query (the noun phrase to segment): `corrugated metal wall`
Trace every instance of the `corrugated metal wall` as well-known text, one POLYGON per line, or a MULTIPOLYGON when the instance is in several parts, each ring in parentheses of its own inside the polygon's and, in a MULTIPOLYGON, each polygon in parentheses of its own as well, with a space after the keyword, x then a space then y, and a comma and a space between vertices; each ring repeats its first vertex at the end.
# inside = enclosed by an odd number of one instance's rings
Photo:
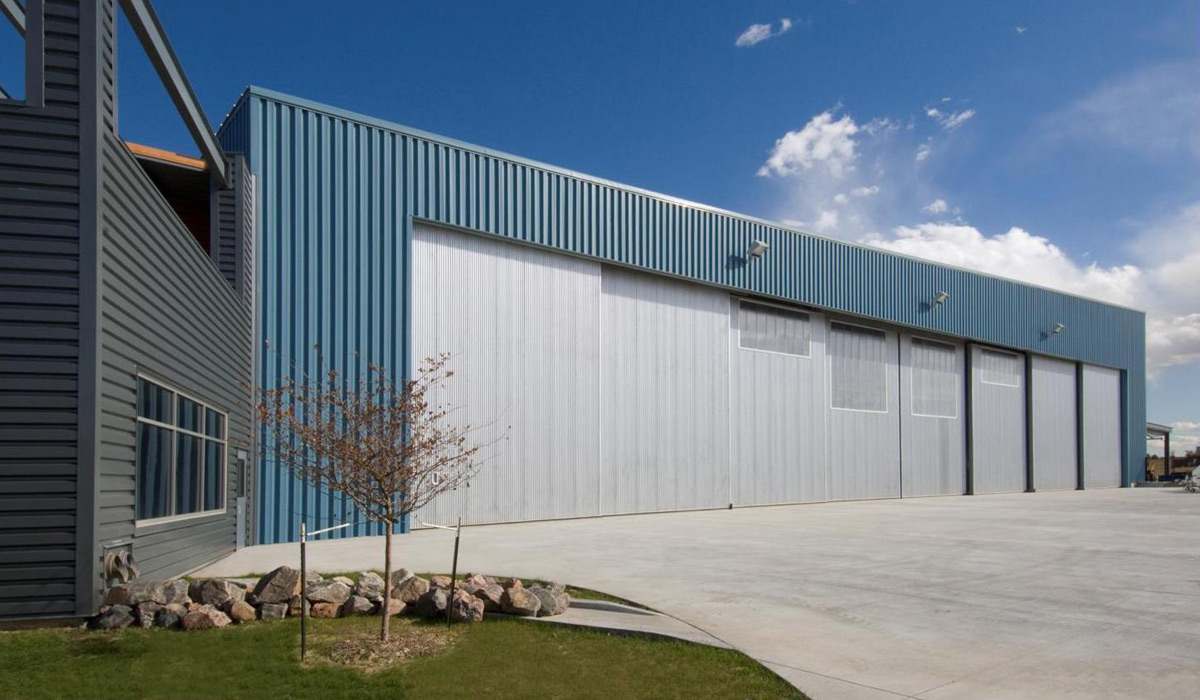
POLYGON ((0 617, 69 615, 76 611, 76 518, 77 498, 77 394, 79 387, 80 148, 79 127, 79 10, 76 2, 45 2, 45 16, 54 38, 46 50, 46 104, 42 107, 0 102, 0 476, 0 617))
POLYGON ((1076 489, 1078 468, 1077 453, 1076 363, 1038 356, 1031 356, 1032 395, 1031 393, 1034 489, 1039 490, 1076 489))
MULTIPOLYGON (((949 368, 938 368, 947 373, 945 389, 951 390, 953 399, 946 410, 927 409, 923 412, 914 409, 913 335, 901 334, 901 353, 900 376, 901 401, 899 409, 901 420, 902 496, 955 495, 965 493, 966 455, 966 426, 964 403, 965 381, 965 356, 962 344, 950 343, 946 345, 953 353, 949 368)), ((916 343, 927 342, 925 338, 918 337, 916 343)))
POLYGON ((828 498, 832 500, 892 498, 901 496, 898 351, 895 331, 831 321, 826 336, 826 349, 829 395, 826 443, 828 451, 828 498), (855 409, 840 407, 837 400, 839 380, 835 376, 839 359, 846 362, 845 369, 855 394, 863 399, 862 408, 855 409))
POLYGON ((1025 491, 1026 485, 1026 449, 1024 356, 972 346, 971 372, 972 392, 973 490, 976 494, 1025 491), (1010 357, 1014 368, 995 367, 993 362, 1002 356, 1010 357))
POLYGON ((417 515, 420 521, 448 524, 463 516, 465 524, 594 515, 600 513, 600 305, 601 283, 599 264, 485 238, 418 226, 414 232, 412 329, 414 368, 428 357, 449 352, 455 374, 437 395, 438 402, 457 411, 451 418, 462 426, 475 426, 471 439, 482 446, 478 473, 468 487, 440 498, 417 515))
MULTIPOLYGON (((245 149, 261 184, 261 339, 307 369, 315 363, 311 343, 321 341, 330 360, 344 369, 354 353, 392 367, 406 367, 407 248, 413 219, 422 219, 679 277, 899 324, 1128 370, 1127 426, 1136 426, 1127 442, 1127 461, 1140 470, 1140 439, 1133 439, 1144 419, 1144 314, 1075 297, 801 233, 772 224, 559 169, 254 87, 235 105, 221 131, 222 142, 232 150, 245 149), (767 242, 771 249, 762 259, 745 263, 744 254, 754 238, 767 242), (951 300, 933 310, 929 303, 937 290, 951 293, 951 300), (1058 321, 1069 329, 1060 335, 1047 332, 1058 321)), ((303 488, 263 466, 265 514, 295 510, 323 518, 325 512, 303 488)), ((262 542, 295 538, 294 522, 260 522, 262 542)), ((274 385, 282 370, 278 361, 264 355, 259 377, 264 386, 274 385)))
POLYGON ((825 387, 825 317, 819 314, 806 314, 811 341, 808 357, 746 348, 739 341, 738 321, 741 301, 734 299, 729 313, 732 362, 730 389, 730 419, 732 502, 738 505, 823 501, 828 499, 826 425, 828 412, 825 387))
POLYGON ((716 507, 729 504, 729 296, 725 291, 610 267, 603 269, 602 381, 603 387, 601 510, 604 514, 716 507))
MULTIPOLYGON (((1121 485, 1121 419, 1120 415, 1121 375, 1115 370, 1085 364, 1082 371, 1084 479, 1085 488, 1115 487, 1121 485)), ((1138 425, 1139 431, 1144 430, 1144 425, 1138 425)))

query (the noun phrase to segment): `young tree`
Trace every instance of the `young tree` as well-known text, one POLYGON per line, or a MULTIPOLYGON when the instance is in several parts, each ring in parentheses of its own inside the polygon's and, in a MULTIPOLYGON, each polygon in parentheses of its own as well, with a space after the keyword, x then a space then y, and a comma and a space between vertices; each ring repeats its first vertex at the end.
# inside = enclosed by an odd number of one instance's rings
POLYGON ((368 363, 365 377, 352 383, 332 369, 318 375, 284 376, 278 388, 264 390, 256 407, 257 420, 262 431, 260 450, 269 459, 289 467, 294 474, 317 488, 342 493, 355 503, 365 518, 385 526, 385 581, 380 638, 388 641, 390 615, 393 529, 404 518, 440 495, 463 486, 477 469, 476 456, 480 448, 469 441, 470 427, 451 420, 452 408, 435 402, 436 389, 454 374, 448 367, 448 354, 427 358, 412 378, 396 386, 384 367, 368 363))

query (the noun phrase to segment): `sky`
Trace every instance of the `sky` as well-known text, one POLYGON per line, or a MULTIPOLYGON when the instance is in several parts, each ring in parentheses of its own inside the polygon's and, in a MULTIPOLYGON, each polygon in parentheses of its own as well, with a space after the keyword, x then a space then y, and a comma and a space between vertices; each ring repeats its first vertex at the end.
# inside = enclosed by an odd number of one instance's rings
MULTIPOLYGON (((1187 1, 1017 0, 1002 3, 811 0, 804 2, 405 2, 361 0, 340 13, 338 3, 304 1, 156 0, 155 7, 215 128, 246 85, 254 84, 640 187, 794 225, 809 231, 1028 281, 1147 311, 1148 419, 1173 425, 1176 454, 1200 443, 1200 2, 1187 1)), ((125 24, 119 28, 121 131, 126 138, 185 152, 197 152, 125 24)))

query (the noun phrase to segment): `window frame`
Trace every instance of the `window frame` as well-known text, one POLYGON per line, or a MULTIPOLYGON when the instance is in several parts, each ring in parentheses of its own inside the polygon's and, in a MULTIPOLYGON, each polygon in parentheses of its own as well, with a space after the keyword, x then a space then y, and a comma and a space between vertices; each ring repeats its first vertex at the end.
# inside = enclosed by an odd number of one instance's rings
POLYGON ((22 97, 0 96, 0 106, 31 107, 43 107, 45 100, 45 31, 44 0, 26 0, 23 7, 25 26, 23 31, 4 14, 0 12, 0 21, 11 25, 24 42, 23 91, 22 97))
POLYGON ((961 382, 961 346, 952 342, 935 338, 914 335, 909 338, 909 360, 908 364, 909 376, 910 414, 915 417, 955 420, 960 418, 963 388, 961 382), (915 404, 916 399, 915 384, 915 364, 912 360, 914 346, 916 342, 927 344, 941 345, 950 348, 954 355, 956 365, 954 394, 954 414, 950 415, 923 413, 917 411, 915 404))
POLYGON ((863 413, 882 414, 890 414, 890 382, 888 376, 888 362, 886 358, 886 353, 889 337, 889 330, 882 328, 834 319, 829 319, 825 344, 828 402, 829 410, 863 413), (834 374, 832 366, 833 360, 833 354, 828 352, 834 324, 854 328, 859 328, 877 333, 882 335, 885 352, 884 361, 881 366, 882 370, 883 405, 885 409, 867 409, 835 406, 833 386, 834 374))
POLYGON ((811 359, 813 354, 812 348, 813 342, 812 332, 813 320, 812 314, 807 311, 789 307, 784 305, 743 298, 735 298, 737 305, 737 316, 735 323, 738 339, 738 349, 748 351, 796 358, 811 359), (742 314, 744 305, 759 306, 789 313, 802 317, 809 327, 809 335, 807 345, 808 352, 803 354, 758 348, 745 345, 742 340, 742 314))
POLYGON ((979 347, 980 357, 981 361, 985 354, 991 353, 992 354, 1014 358, 1018 365, 1015 375, 1014 383, 991 381, 984 377, 988 371, 983 366, 982 360, 979 364, 979 377, 980 383, 992 386, 1000 386, 1008 388, 1015 388, 1019 389, 1021 385, 1022 372, 1020 367, 1023 356, 1021 353, 985 347, 979 347))
MULTIPOLYGON (((205 468, 204 457, 208 442, 218 444, 222 457, 222 473, 220 491, 222 506, 218 509, 203 510, 181 514, 171 513, 167 515, 151 518, 137 518, 138 498, 137 468, 140 446, 140 442, 135 446, 134 473, 135 483, 134 524, 138 528, 227 514, 229 506, 228 488, 229 470, 229 412, 221 409, 151 375, 139 372, 136 376, 135 389, 135 428, 139 425, 148 425, 168 431, 170 462, 167 474, 168 482, 167 495, 168 511, 175 511, 177 495, 176 490, 178 435, 184 435, 201 439, 201 456, 197 468, 202 476, 205 468), (137 397, 139 384, 147 382, 170 394, 170 422, 165 422, 141 416, 137 397), (198 432, 177 426, 180 397, 201 406, 198 432), (222 436, 218 438, 205 434, 206 420, 208 410, 222 416, 222 436)), ((203 503, 204 491, 200 482, 197 486, 199 500, 203 503)))

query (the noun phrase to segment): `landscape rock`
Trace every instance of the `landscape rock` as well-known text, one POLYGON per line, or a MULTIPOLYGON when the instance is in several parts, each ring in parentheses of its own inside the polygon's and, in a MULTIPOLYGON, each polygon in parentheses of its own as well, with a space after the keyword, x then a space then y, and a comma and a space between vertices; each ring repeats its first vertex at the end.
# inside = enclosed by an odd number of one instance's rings
POLYGON ((288 604, 284 603, 264 603, 259 608, 259 615, 261 620, 280 620, 285 618, 288 614, 288 604))
POLYGON ((412 612, 420 617, 429 618, 434 618, 442 616, 446 611, 448 600, 448 594, 446 590, 441 588, 432 588, 418 598, 412 607, 412 612))
POLYGON ((357 595, 351 595, 342 606, 342 616, 361 615, 369 615, 374 613, 376 606, 372 601, 365 597, 357 595))
POLYGON ((488 583, 480 587, 475 588, 472 592, 474 596, 483 602, 487 612, 500 612, 503 608, 502 602, 504 593, 504 588, 498 584, 494 583, 488 583))
POLYGON ((136 622, 139 627, 148 628, 152 626, 157 613, 163 606, 157 603, 147 601, 136 606, 135 611, 136 622))
POLYGON ((477 574, 467 576, 460 582, 459 587, 473 594, 480 588, 485 587, 488 583, 485 577, 477 574))
POLYGON ((224 627, 230 624, 231 620, 228 615, 211 605, 203 604, 184 616, 181 622, 183 629, 189 631, 193 630, 224 627))
POLYGON ((457 589, 450 603, 450 614, 451 620, 461 622, 477 622, 482 621, 485 609, 484 602, 466 591, 457 589))
MULTIPOLYGON (((301 612, 301 599, 299 595, 296 595, 288 601, 288 616, 298 616, 301 612)), ((306 610, 311 610, 311 605, 306 599, 303 603, 306 610)))
POLYGON ((430 577, 429 582, 432 587, 447 589, 449 589, 452 583, 452 579, 448 576, 440 575, 430 577))
POLYGON ((501 599, 501 606, 504 613, 520 616, 536 616, 541 606, 539 598, 527 589, 518 580, 507 584, 501 599))
POLYGON ((343 584, 349 588, 353 589, 355 585, 354 580, 346 576, 334 576, 332 581, 338 582, 343 584))
POLYGON ((392 597, 400 600, 407 604, 413 604, 423 595, 430 590, 430 582, 424 579, 416 576, 410 576, 401 581, 392 591, 392 597))
POLYGON ((243 600, 238 600, 231 603, 228 609, 227 613, 232 620, 239 623, 242 623, 254 620, 257 616, 255 608, 251 605, 243 600))
POLYGON ((370 571, 359 572, 357 581, 354 586, 353 594, 372 600, 381 600, 384 594, 385 583, 382 577, 374 572, 370 571))
POLYGON ((311 604, 310 612, 310 616, 314 618, 337 618, 341 609, 341 604, 332 602, 317 602, 311 604))
POLYGON ((541 617, 559 615, 565 612, 570 604, 570 598, 563 587, 552 584, 547 586, 531 586, 527 590, 539 599, 540 606, 535 616, 541 617))
POLYGON ((183 617, 186 613, 178 604, 170 604, 170 605, 159 608, 154 618, 153 626, 163 628, 174 628, 179 626, 183 617))
POLYGON ((167 603, 164 593, 163 581, 145 580, 137 580, 121 584, 109 590, 103 602, 107 605, 119 605, 131 608, 145 602, 153 602, 161 605, 167 603))
POLYGON ((236 601, 245 600, 246 592, 242 587, 223 579, 215 578, 194 580, 189 587, 189 595, 192 601, 205 605, 211 605, 218 608, 224 608, 236 601))
POLYGON ((401 568, 392 572, 390 576, 391 586, 393 588, 400 586, 404 581, 412 577, 414 575, 405 568, 401 568))
POLYGON ((394 616, 400 614, 405 611, 407 606, 404 602, 393 598, 388 603, 388 616, 394 616))
POLYGON ((324 579, 322 575, 316 572, 308 572, 305 578, 305 582, 307 586, 312 586, 323 581, 324 579))
POLYGON ((165 604, 181 604, 185 605, 191 602, 189 594, 189 583, 183 579, 175 579, 163 583, 163 593, 165 604))
POLYGON ((308 587, 306 593, 307 599, 313 603, 334 603, 340 605, 346 602, 352 594, 352 588, 344 583, 336 580, 318 582, 308 587))
POLYGON ((298 571, 289 567, 283 566, 270 572, 259 580, 250 597, 250 602, 255 604, 272 603, 286 603, 299 594, 300 588, 300 576, 298 571))
POLYGON ((131 607, 120 604, 111 604, 105 611, 99 614, 92 619, 89 626, 94 629, 105 630, 124 629, 136 621, 131 607))

